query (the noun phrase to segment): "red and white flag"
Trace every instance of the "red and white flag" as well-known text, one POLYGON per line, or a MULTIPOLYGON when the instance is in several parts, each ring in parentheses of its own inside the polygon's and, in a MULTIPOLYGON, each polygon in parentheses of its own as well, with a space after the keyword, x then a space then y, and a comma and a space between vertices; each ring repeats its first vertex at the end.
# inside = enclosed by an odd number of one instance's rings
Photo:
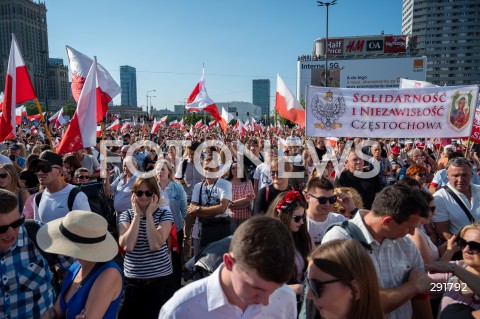
POLYGON ((23 104, 15 109, 16 119, 16 124, 19 125, 21 124, 22 117, 27 116, 27 112, 25 107, 23 104))
POLYGON ((199 129, 203 126, 203 122, 201 118, 195 125, 194 124, 195 129, 199 129))
POLYGON ((120 130, 122 134, 124 134, 128 131, 127 130, 131 128, 131 127, 130 123, 126 122, 121 128, 120 130))
POLYGON ((62 140, 59 144, 57 151, 58 154, 64 154, 88 147, 96 146, 97 111, 100 102, 99 89, 99 84, 97 74, 97 64, 95 60, 91 66, 84 84, 84 86, 80 95, 77 108, 62 140))
MULTIPOLYGON (((27 120, 31 121, 36 120, 41 120, 42 116, 41 118, 41 114, 35 114, 33 115, 27 116, 27 120)), ((43 116, 45 116, 46 112, 43 112, 43 116)))
MULTIPOLYGON (((78 101, 88 73, 94 60, 69 46, 66 46, 66 48, 70 63, 70 68, 72 72, 72 94, 75 100, 78 101)), ((97 68, 98 84, 97 88, 101 103, 96 106, 100 109, 97 112, 97 122, 101 122, 106 115, 108 108, 108 103, 117 95, 122 91, 120 87, 105 68, 99 64, 97 64, 97 68)))
POLYGON ((243 123, 238 119, 237 123, 235 125, 235 131, 241 134, 241 135, 245 135, 247 132, 247 130, 243 123))
POLYGON ((101 137, 101 127, 100 125, 96 127, 96 137, 101 137))
POLYGON ((36 95, 29 77, 28 72, 23 59, 14 34, 12 34, 12 39, 8 62, 4 92, 4 99, 2 105, 2 115, 0 119, 0 142, 4 141, 8 135, 16 136, 16 105, 29 100, 36 98, 36 95))
POLYGON ((185 127, 184 119, 182 118, 179 124, 181 132, 182 131, 186 128, 185 127))
POLYGON ((226 133, 228 128, 228 125, 232 119, 233 120, 235 117, 235 116, 225 110, 226 109, 222 107, 222 118, 219 122, 224 132, 226 133))
POLYGON ((160 127, 160 123, 159 121, 158 123, 156 118, 154 118, 154 121, 152 125, 151 134, 157 133, 160 127))
POLYGON ((175 127, 179 127, 180 125, 180 123, 176 120, 173 121, 169 123, 169 127, 173 128, 175 127))
POLYGON ((214 121, 212 121, 208 123, 208 127, 214 127, 215 126, 217 122, 213 120, 214 121))
POLYGON ((49 118, 50 123, 57 127, 57 128, 66 123, 65 122, 63 111, 63 108, 62 108, 57 112, 53 115, 53 116, 49 118))
POLYGON ((162 117, 158 123, 158 125, 163 126, 166 124, 167 120, 167 117, 169 116, 165 116, 163 117, 162 117))
POLYGON ((219 121, 221 120, 221 116, 219 112, 218 108, 213 100, 209 97, 205 87, 204 73, 204 69, 202 69, 202 75, 200 80, 195 87, 188 98, 186 103, 187 103, 185 107, 188 112, 198 112, 203 111, 207 112, 213 116, 214 120, 219 121))
POLYGON ((286 85, 282 78, 277 74, 277 78, 276 101, 275 108, 281 116, 293 122, 298 124, 303 127, 305 127, 305 111, 303 108, 286 85))
POLYGON ((111 125, 106 128, 106 130, 115 130, 115 131, 119 129, 120 129, 121 126, 120 123, 119 119, 116 119, 111 125))

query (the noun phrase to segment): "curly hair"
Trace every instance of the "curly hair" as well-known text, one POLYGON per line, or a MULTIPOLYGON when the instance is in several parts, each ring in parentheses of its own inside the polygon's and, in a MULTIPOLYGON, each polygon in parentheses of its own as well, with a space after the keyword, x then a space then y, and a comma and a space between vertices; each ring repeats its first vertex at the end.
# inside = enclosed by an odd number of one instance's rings
POLYGON ((406 175, 409 177, 413 177, 418 174, 421 173, 423 173, 428 174, 429 172, 427 168, 421 165, 417 164, 412 164, 414 165, 409 166, 407 170, 406 171, 406 175))

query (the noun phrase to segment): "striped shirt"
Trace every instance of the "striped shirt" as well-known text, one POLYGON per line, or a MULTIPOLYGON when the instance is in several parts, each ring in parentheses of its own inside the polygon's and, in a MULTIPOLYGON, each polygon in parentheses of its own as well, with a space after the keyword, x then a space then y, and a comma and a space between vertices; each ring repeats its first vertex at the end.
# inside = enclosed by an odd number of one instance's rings
MULTIPOLYGON (((151 251, 148 242, 146 224, 146 219, 142 218, 140 221, 138 236, 133 252, 127 252, 124 261, 124 271, 125 277, 130 278, 144 279, 161 277, 169 275, 173 273, 172 266, 166 243, 163 244, 159 250, 151 251)), ((174 222, 172 214, 165 206, 163 206, 155 211, 153 215, 154 223, 156 227, 162 222, 174 222)), ((133 219, 134 214, 133 209, 129 209, 129 210, 122 212, 119 219, 119 223, 127 224, 131 224, 133 219)))

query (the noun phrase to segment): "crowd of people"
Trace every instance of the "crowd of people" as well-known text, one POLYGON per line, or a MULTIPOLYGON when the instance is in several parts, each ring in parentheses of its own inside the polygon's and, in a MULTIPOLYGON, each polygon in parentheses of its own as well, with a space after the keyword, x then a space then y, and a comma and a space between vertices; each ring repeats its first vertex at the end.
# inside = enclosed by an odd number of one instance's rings
POLYGON ((480 318, 480 179, 478 174, 480 147, 456 141, 443 145, 433 140, 367 139, 336 139, 334 144, 323 138, 307 138, 299 127, 270 130, 252 130, 245 134, 213 128, 188 135, 179 128, 165 128, 152 135, 149 128, 133 127, 128 133, 106 132, 106 144, 98 138, 96 146, 61 155, 37 134, 20 132, 17 137, 4 141, 0 148, 0 290, 0 318, 17 318, 355 318, 480 318), (185 282, 182 278, 187 262, 216 243, 226 239, 231 240, 228 250, 221 252, 220 266, 207 277, 185 282))

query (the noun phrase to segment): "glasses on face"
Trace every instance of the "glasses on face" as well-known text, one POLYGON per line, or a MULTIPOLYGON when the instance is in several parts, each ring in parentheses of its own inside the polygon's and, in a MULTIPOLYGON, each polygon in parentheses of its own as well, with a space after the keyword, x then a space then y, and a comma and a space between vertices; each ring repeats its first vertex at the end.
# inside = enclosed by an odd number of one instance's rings
POLYGON ((277 176, 278 178, 279 174, 279 171, 271 171, 270 174, 272 176, 277 176))
POLYGON ((464 250, 463 249, 468 245, 469 248, 469 252, 471 252, 474 254, 480 254, 480 243, 475 241, 469 241, 467 242, 466 240, 459 236, 455 240, 460 249, 464 250))
POLYGON ((306 277, 305 278, 305 282, 306 284, 312 292, 312 293, 317 299, 322 297, 324 290, 326 285, 332 283, 340 282, 342 281, 338 279, 326 281, 322 281, 310 278, 308 276, 306 277))
POLYGON ((24 216, 19 219, 15 221, 8 225, 4 225, 0 226, 0 234, 7 232, 10 227, 14 228, 14 229, 19 227, 24 224, 25 218, 24 216))
POLYGON ((80 179, 85 179, 85 180, 89 179, 89 176, 81 175, 76 175, 75 178, 80 179))
POLYGON ((421 177, 425 177, 428 175, 425 173, 418 173, 417 176, 421 177))
POLYGON ((328 201, 330 204, 334 204, 337 200, 337 196, 335 195, 331 197, 317 197, 311 194, 308 194, 312 197, 318 200, 319 203, 322 204, 322 205, 327 203, 328 201))
POLYGON ((6 173, 2 173, 1 175, 0 173, 0 178, 3 179, 7 178, 8 176, 8 174, 6 173))
POLYGON ((52 171, 53 168, 61 168, 58 166, 54 166, 46 164, 42 164, 44 165, 37 165, 37 166, 33 168, 33 172, 37 174, 38 173, 41 171, 41 172, 46 174, 52 171))
POLYGON ((306 219, 306 215, 305 214, 301 215, 293 216, 292 219, 293 219, 295 223, 301 223, 299 222, 303 220, 305 222, 306 219))
POLYGON ((149 190, 144 191, 140 190, 138 190, 133 193, 135 193, 137 197, 142 197, 144 195, 147 197, 152 197, 154 193, 153 191, 149 190))

